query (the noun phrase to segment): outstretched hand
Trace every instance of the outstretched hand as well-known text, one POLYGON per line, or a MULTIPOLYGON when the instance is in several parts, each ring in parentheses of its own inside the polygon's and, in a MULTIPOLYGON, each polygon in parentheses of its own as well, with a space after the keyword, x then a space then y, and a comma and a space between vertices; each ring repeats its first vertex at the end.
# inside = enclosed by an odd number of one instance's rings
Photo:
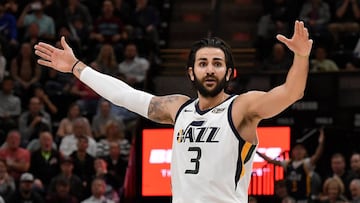
POLYGON ((75 63, 77 60, 71 48, 66 42, 65 37, 61 37, 61 45, 63 49, 60 49, 53 46, 49 44, 41 42, 37 44, 34 46, 35 50, 35 54, 41 58, 36 61, 41 65, 46 66, 47 66, 52 68, 61 72, 71 72, 72 67, 75 63))
POLYGON ((296 54, 302 56, 309 56, 312 48, 313 40, 309 38, 308 28, 304 27, 304 23, 301 21, 295 21, 294 29, 294 33, 291 39, 286 38, 284 35, 279 34, 276 36, 278 40, 285 44, 288 48, 296 54))

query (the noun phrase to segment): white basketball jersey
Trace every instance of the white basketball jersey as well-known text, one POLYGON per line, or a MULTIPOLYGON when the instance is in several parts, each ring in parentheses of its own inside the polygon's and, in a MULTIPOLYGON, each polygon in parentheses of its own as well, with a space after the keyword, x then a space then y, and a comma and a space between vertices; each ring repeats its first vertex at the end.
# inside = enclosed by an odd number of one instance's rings
POLYGON ((237 96, 233 96, 214 108, 205 111, 201 111, 198 106, 198 99, 190 101, 183 105, 178 112, 174 128, 174 134, 172 150, 171 178, 172 186, 173 203, 248 203, 248 187, 252 170, 252 162, 257 146, 243 140, 236 130, 231 118, 231 109, 233 100, 237 96))

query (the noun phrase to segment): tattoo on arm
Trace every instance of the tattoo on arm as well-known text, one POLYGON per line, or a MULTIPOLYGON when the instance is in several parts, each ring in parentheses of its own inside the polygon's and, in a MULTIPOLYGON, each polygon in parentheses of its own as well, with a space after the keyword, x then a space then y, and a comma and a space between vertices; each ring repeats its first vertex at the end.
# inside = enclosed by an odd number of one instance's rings
POLYGON ((157 122, 162 123, 173 124, 173 119, 171 116, 171 112, 169 108, 167 107, 172 104, 176 105, 176 100, 179 98, 176 96, 165 96, 163 97, 154 97, 150 103, 148 113, 149 118, 154 121, 157 122))
POLYGON ((76 69, 79 74, 82 72, 83 68, 79 67, 76 69))

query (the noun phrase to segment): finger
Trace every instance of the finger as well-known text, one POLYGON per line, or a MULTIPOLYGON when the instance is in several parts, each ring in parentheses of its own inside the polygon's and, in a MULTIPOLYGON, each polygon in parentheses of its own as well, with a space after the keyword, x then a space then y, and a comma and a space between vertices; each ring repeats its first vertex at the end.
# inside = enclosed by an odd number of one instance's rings
POLYGON ((290 40, 283 35, 279 34, 275 37, 278 39, 278 40, 286 45, 287 45, 290 40))
POLYGON ((67 43, 64 36, 62 36, 61 39, 61 44, 65 51, 66 50, 71 49, 67 43))
POLYGON ((304 25, 303 21, 299 21, 299 33, 302 37, 305 33, 304 30, 304 25))
POLYGON ((307 36, 308 38, 309 34, 308 30, 305 26, 304 29, 303 28, 305 36, 307 36))
POLYGON ((311 48, 313 44, 313 40, 311 38, 309 41, 310 43, 311 48))
POLYGON ((37 50, 48 55, 51 55, 52 53, 52 52, 43 46, 39 45, 35 45, 34 49, 35 47, 35 50, 37 50))
POLYGON ((39 44, 35 46, 37 47, 41 47, 48 50, 50 53, 54 52, 56 48, 46 43, 40 42, 41 43, 37 43, 39 44))
POLYGON ((37 60, 38 64, 39 64, 43 66, 52 67, 52 63, 49 61, 41 59, 39 59, 37 60))
POLYGON ((38 50, 37 51, 36 49, 35 54, 43 59, 48 60, 48 61, 52 58, 47 54, 45 53, 38 50))
POLYGON ((297 20, 295 21, 294 30, 294 35, 299 33, 299 21, 297 20))

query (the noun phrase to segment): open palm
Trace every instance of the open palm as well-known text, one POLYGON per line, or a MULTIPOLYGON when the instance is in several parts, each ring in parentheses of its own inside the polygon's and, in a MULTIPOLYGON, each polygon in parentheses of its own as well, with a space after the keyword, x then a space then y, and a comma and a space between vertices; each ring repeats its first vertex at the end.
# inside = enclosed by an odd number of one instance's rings
POLYGON ((296 21, 295 24, 294 29, 294 33, 291 39, 289 39, 282 35, 277 35, 277 39, 285 44, 290 50, 299 55, 303 56, 307 56, 310 54, 313 42, 310 38, 309 40, 309 35, 308 31, 306 27, 304 27, 304 23, 300 21, 296 21))
POLYGON ((64 37, 62 37, 61 40, 61 45, 64 49, 60 49, 53 46, 49 44, 41 42, 36 45, 35 46, 35 54, 39 56, 40 58, 38 61, 39 64, 45 66, 53 68, 61 72, 71 72, 72 65, 76 62, 76 58, 72 50, 66 42, 64 37))

